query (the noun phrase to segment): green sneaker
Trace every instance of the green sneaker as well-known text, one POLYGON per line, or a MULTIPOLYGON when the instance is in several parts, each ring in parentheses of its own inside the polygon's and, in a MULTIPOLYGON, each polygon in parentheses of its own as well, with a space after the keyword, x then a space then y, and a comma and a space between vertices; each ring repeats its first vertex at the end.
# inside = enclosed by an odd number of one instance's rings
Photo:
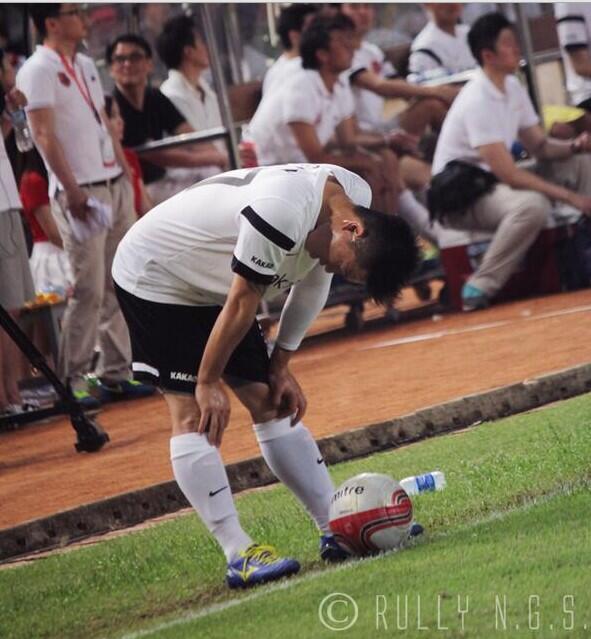
POLYGON ((74 398, 81 406, 83 410, 87 411, 94 410, 98 410, 102 405, 101 401, 95 397, 85 390, 80 390, 76 391, 73 391, 74 398))

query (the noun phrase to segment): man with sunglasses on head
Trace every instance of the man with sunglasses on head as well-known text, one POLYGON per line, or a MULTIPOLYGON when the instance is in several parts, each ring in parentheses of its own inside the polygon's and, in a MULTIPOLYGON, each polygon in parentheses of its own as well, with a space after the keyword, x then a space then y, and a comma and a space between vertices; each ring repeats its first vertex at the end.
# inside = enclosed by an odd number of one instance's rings
POLYGON ((78 47, 87 34, 86 14, 77 4, 30 4, 29 11, 42 42, 17 74, 17 86, 27 97, 27 113, 35 142, 47 166, 51 207, 74 274, 74 287, 63 318, 58 370, 63 378, 70 377, 75 396, 85 408, 99 408, 100 402, 150 395, 153 389, 130 380, 130 351, 129 336, 108 275, 116 247, 135 219, 132 188, 127 164, 119 142, 112 134, 104 108, 103 91, 96 66, 90 58, 78 52, 78 47), (101 351, 96 372, 99 378, 98 399, 89 394, 86 375, 90 372, 97 342, 101 351), (102 211, 102 224, 96 225, 97 211, 102 211))
MULTIPOLYGON (((124 34, 116 38, 106 49, 106 58, 115 86, 114 95, 125 123, 123 146, 132 147, 169 136, 196 131, 171 101, 159 89, 149 86, 149 77, 153 68, 151 47, 145 39, 135 34, 124 34)), ((200 168, 211 167, 227 168, 228 158, 226 153, 210 143, 191 146, 183 146, 142 153, 140 160, 147 189, 154 202, 159 203, 200 179, 200 168)))

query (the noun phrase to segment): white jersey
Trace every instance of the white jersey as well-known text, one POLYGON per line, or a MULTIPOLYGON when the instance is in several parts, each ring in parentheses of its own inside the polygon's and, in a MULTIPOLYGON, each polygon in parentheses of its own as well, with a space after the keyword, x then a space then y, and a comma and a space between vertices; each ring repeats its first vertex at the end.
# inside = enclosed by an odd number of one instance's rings
POLYGON ((347 81, 340 78, 329 92, 317 70, 304 69, 294 73, 292 78, 280 84, 264 96, 249 124, 248 131, 255 144, 259 164, 264 165, 279 164, 289 162, 303 163, 307 161, 304 153, 298 144, 289 124, 297 122, 302 122, 314 126, 320 145, 325 146, 333 136, 339 124, 354 114, 353 96, 347 81))
POLYGON ((289 58, 284 54, 278 58, 268 70, 263 79, 262 90, 263 96, 276 90, 280 87, 296 73, 302 70, 302 64, 300 56, 289 58))
POLYGON ((320 211, 325 183, 330 176, 334 176, 355 204, 367 207, 371 204, 371 189, 363 179, 343 168, 331 165, 291 164, 231 171, 202 181, 160 204, 134 224, 120 243, 113 262, 112 274, 118 285, 140 298, 156 302, 187 305, 224 305, 235 272, 266 287, 265 299, 269 299, 290 288, 308 275, 312 270, 321 271, 320 279, 330 281, 331 277, 307 251, 304 244, 309 233, 315 228, 320 211))
POLYGON ((422 73, 439 69, 448 74, 452 74, 475 68, 477 63, 471 52, 467 39, 469 29, 467 25, 460 24, 455 27, 455 35, 451 35, 438 27, 434 22, 430 21, 416 37, 412 43, 409 61, 409 72, 414 73, 422 73))
MULTIPOLYGON (((384 111, 385 99, 375 92, 359 87, 353 86, 353 93, 355 100, 355 112, 360 128, 367 130, 381 129, 384 119, 384 111)), ((381 77, 388 77, 395 74, 395 69, 385 58, 383 51, 375 45, 364 40, 355 52, 351 68, 347 73, 352 81, 355 75, 363 71, 370 71, 381 77)))
POLYGON ((560 2, 553 5, 557 22, 557 29, 565 71, 567 88, 573 105, 578 105, 591 97, 591 78, 577 74, 571 61, 569 51, 582 48, 591 53, 591 6, 587 3, 572 3, 560 2))

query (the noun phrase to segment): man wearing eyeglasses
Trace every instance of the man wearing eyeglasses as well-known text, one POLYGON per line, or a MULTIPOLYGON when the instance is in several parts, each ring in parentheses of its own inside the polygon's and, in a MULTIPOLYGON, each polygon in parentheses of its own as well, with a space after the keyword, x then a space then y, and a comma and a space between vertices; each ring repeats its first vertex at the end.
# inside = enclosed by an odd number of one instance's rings
POLYGON ((75 395, 85 408, 97 408, 102 401, 144 396, 152 393, 151 389, 130 380, 130 349, 128 333, 115 296, 109 274, 116 246, 135 220, 132 188, 127 164, 120 145, 112 133, 105 113, 103 91, 95 63, 76 49, 88 33, 85 12, 76 4, 30 4, 30 13, 42 42, 17 74, 17 86, 26 96, 28 102, 27 113, 35 142, 43 157, 48 170, 51 207, 74 273, 74 287, 63 319, 59 361, 60 375, 70 378, 75 395), (97 342, 101 351, 96 373, 99 377, 98 399, 89 394, 86 376, 90 371, 97 342), (97 222, 99 210, 102 222, 97 222))
MULTIPOLYGON (((148 85, 153 66, 151 46, 143 37, 133 34, 125 34, 116 38, 106 49, 106 59, 116 86, 114 95, 125 123, 123 145, 131 147, 177 134, 194 132, 193 128, 170 100, 159 90, 148 85)), ((154 202, 159 203, 202 178, 201 170, 205 167, 227 168, 228 155, 211 144, 176 147, 143 153, 140 159, 147 189, 154 202)))

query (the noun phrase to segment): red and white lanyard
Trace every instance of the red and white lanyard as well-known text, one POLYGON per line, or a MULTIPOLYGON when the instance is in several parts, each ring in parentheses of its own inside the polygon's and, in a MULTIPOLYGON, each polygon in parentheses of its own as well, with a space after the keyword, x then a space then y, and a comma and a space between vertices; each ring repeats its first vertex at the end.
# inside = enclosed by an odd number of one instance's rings
POLYGON ((79 80, 74 65, 70 63, 64 55, 59 53, 61 60, 67 74, 75 83, 83 98, 91 110, 99 126, 102 126, 101 118, 94 104, 83 72, 81 71, 83 86, 79 80))

